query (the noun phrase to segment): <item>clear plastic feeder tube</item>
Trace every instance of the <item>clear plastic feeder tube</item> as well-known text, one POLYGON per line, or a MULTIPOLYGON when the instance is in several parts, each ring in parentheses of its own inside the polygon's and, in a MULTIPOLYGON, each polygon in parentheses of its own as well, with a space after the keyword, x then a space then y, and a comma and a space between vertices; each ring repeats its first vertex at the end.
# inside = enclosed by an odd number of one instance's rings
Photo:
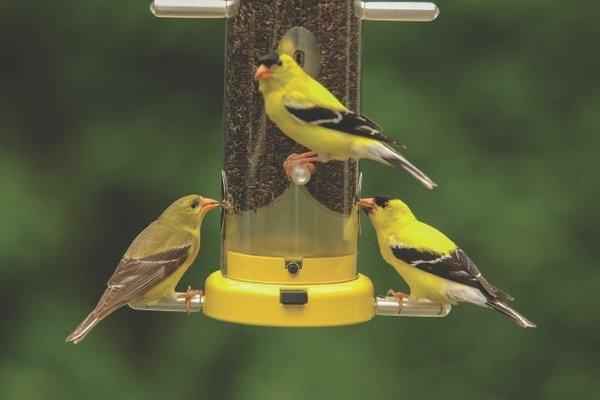
POLYGON ((283 163, 289 154, 308 151, 278 130, 265 114, 262 96, 252 78, 255 62, 261 56, 278 48, 281 40, 291 30, 300 27, 314 35, 318 51, 313 58, 310 48, 297 50, 293 56, 310 65, 311 73, 351 109, 359 111, 360 30, 361 25, 352 0, 321 2, 302 2, 303 7, 292 7, 283 0, 267 2, 256 0, 241 1, 237 16, 227 19, 227 35, 224 172, 227 182, 226 197, 230 204, 225 216, 223 271, 227 276, 227 262, 230 252, 257 256, 296 259, 355 255, 358 235, 357 190, 357 167, 355 162, 341 162, 317 163, 315 172, 305 186, 300 186, 288 180, 283 169, 283 163))
POLYGON ((301 259, 305 257, 329 257, 355 254, 358 225, 357 211, 351 207, 344 213, 332 210, 323 205, 303 186, 290 184, 279 197, 270 204, 255 210, 238 213, 232 212, 226 218, 226 240, 227 250, 252 255, 282 257, 292 259, 301 259))

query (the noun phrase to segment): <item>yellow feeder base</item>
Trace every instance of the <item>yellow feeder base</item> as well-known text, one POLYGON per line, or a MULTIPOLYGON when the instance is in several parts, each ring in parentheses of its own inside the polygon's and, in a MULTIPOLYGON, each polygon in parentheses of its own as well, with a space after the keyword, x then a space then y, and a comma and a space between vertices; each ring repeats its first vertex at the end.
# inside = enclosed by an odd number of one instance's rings
POLYGON ((291 327, 318 327, 356 324, 368 321, 375 316, 374 289, 372 283, 366 276, 359 274, 356 279, 344 282, 323 284, 291 285, 272 283, 262 283, 243 281, 224 277, 220 271, 215 271, 205 281, 203 313, 211 318, 234 323, 268 326, 291 327))

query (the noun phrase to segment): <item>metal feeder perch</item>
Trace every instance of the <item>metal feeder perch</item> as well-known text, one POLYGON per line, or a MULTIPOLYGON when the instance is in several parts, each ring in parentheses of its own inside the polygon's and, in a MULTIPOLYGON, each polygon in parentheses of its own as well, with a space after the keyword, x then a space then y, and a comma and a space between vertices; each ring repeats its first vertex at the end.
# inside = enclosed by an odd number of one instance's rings
MULTIPOLYGON (((436 317, 447 315, 451 307, 426 301, 398 300, 392 297, 374 297, 373 285, 367 277, 357 272, 357 244, 359 229, 357 202, 360 196, 360 177, 356 161, 321 163, 313 176, 306 168, 298 168, 292 173, 293 183, 287 180, 281 165, 288 155, 306 150, 282 134, 266 117, 261 96, 252 77, 254 63, 262 55, 276 49, 289 54, 310 74, 318 79, 351 109, 360 111, 360 53, 362 20, 431 21, 438 16, 435 4, 418 2, 366 2, 350 0, 276 0, 268 2, 261 0, 155 0, 150 9, 158 17, 181 18, 226 18, 226 50, 223 195, 228 205, 222 212, 222 266, 206 279, 204 297, 192 299, 192 311, 203 311, 207 316, 230 322, 271 326, 334 326, 365 322, 377 315, 436 317)), ((143 308, 131 305, 135 309, 163 311, 186 311, 183 301, 164 300, 151 307, 143 308)))

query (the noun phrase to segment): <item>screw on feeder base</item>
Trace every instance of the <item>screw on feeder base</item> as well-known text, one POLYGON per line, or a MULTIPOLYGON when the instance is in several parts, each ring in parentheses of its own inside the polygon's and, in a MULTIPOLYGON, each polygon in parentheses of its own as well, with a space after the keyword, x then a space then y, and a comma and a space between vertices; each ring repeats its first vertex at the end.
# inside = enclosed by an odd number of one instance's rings
POLYGON ((296 275, 302 268, 302 262, 300 261, 286 261, 285 269, 292 275, 296 275))

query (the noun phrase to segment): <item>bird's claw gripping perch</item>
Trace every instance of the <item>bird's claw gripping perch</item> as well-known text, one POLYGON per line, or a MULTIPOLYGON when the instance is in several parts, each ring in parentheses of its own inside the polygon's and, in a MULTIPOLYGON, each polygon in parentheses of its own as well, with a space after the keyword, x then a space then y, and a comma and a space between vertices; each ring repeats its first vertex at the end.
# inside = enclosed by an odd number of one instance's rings
POLYGON ((185 309, 188 314, 192 313, 191 312, 191 303, 193 298, 198 295, 203 297, 203 291, 201 290, 192 290, 191 285, 189 285, 186 292, 181 295, 185 300, 185 309))
POLYGON ((392 289, 389 289, 386 294, 386 296, 390 297, 394 297, 398 302, 399 305, 402 306, 403 300, 409 298, 409 295, 406 294, 401 292, 397 292, 392 289))
POLYGON ((439 314, 437 315, 441 315, 443 316, 446 312, 446 305, 444 304, 439 304, 439 314))
POLYGON ((289 155, 283 164, 283 167, 287 177, 291 182, 292 178, 292 172, 294 168, 298 165, 305 165, 308 169, 308 170, 312 175, 316 170, 316 166, 312 163, 319 161, 319 155, 314 151, 309 151, 309 152, 298 154, 294 153, 289 155))

